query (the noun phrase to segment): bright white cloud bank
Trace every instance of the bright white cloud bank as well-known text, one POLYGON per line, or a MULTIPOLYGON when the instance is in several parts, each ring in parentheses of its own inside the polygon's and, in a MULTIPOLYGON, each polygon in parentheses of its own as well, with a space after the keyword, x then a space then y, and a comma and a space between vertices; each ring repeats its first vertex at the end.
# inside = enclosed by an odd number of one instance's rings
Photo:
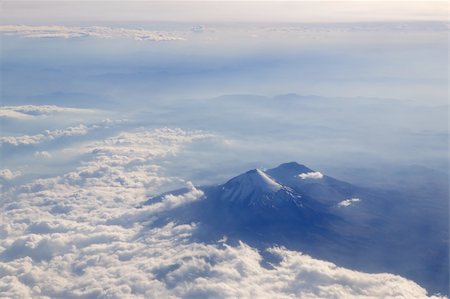
POLYGON ((262 257, 256 250, 244 244, 234 247, 219 243, 210 245, 192 242, 189 238, 196 228, 196 224, 182 225, 171 223, 159 227, 152 224, 159 213, 201 198, 202 192, 188 182, 186 194, 165 196, 162 201, 142 207, 141 203, 151 194, 174 184, 184 183, 182 179, 164 176, 162 166, 167 156, 177 154, 185 144, 213 136, 200 132, 188 132, 178 129, 140 130, 125 133, 88 145, 83 150, 92 156, 75 170, 61 176, 37 180, 4 193, 1 205, 3 217, 0 227, 0 297, 17 298, 205 298, 427 298, 426 291, 415 283, 398 276, 387 274, 367 274, 349 270, 298 253, 274 247, 272 253, 282 258, 281 263, 270 269, 261 266, 262 257))
POLYGON ((302 173, 298 175, 301 179, 321 179, 323 178, 323 174, 319 172, 310 172, 306 173, 302 173))
POLYGON ((183 40, 183 38, 175 36, 172 34, 167 32, 151 31, 140 29, 134 29, 116 28, 96 26, 86 27, 49 26, 38 26, 16 25, 5 25, 0 27, 0 32, 10 35, 18 35, 31 38, 81 38, 86 37, 101 38, 105 38, 109 39, 114 38, 125 38, 143 41, 172 41, 183 40))

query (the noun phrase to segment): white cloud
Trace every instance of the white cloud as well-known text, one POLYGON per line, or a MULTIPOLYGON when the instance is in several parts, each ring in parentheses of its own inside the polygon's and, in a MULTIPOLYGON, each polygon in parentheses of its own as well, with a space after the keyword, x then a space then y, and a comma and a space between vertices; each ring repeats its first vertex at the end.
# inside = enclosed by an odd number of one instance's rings
POLYGON ((143 235, 132 228, 111 230, 106 227, 99 227, 106 232, 99 233, 85 231, 85 235, 78 233, 28 237, 14 242, 14 259, 2 264, 3 277, 0 281, 6 281, 11 296, 19 292, 36 296, 63 297, 159 298, 163 297, 184 298, 264 298, 268 297, 285 298, 428 298, 425 290, 413 282, 398 276, 389 274, 367 274, 342 268, 330 263, 314 259, 300 253, 278 248, 271 249, 272 253, 280 257, 282 261, 271 270, 261 266, 262 257, 256 250, 243 243, 235 247, 220 244, 208 245, 189 241, 189 237, 196 227, 192 225, 176 225, 171 223, 161 228, 149 228, 143 235))
POLYGON ((52 140, 63 137, 84 135, 88 133, 88 131, 98 127, 94 125, 87 126, 83 124, 79 124, 78 126, 71 126, 64 129, 47 130, 43 133, 34 135, 10 136, 0 137, 0 145, 6 144, 14 146, 25 145, 32 145, 40 143, 45 141, 52 140))
POLYGON ((110 224, 117 224, 121 225, 128 226, 132 225, 137 222, 141 222, 152 221, 154 217, 163 212, 168 211, 175 208, 191 202, 199 200, 203 197, 204 193, 200 190, 195 187, 191 182, 187 182, 188 191, 182 194, 178 195, 168 194, 163 197, 161 201, 153 204, 142 207, 138 212, 134 211, 130 212, 128 211, 125 213, 120 215, 115 219, 113 219, 107 223, 110 224))
POLYGON ((34 153, 34 157, 44 159, 48 159, 52 158, 52 155, 47 151, 37 151, 34 153))
POLYGON ((96 26, 86 27, 49 26, 38 26, 16 25, 4 25, 0 27, 0 32, 10 35, 18 35, 30 38, 81 38, 88 37, 108 39, 115 38, 124 38, 142 41, 174 41, 183 40, 183 38, 176 36, 170 32, 152 31, 141 29, 134 29, 116 28, 96 26))
POLYGON ((30 135, 14 136, 10 136, 0 137, 0 145, 7 144, 15 146, 22 145, 29 145, 36 144, 40 142, 45 139, 45 135, 43 134, 37 134, 35 135, 30 135))
POLYGON ((350 198, 352 199, 347 199, 342 201, 338 203, 338 207, 347 207, 353 204, 353 203, 360 202, 360 199, 358 198, 350 198))
POLYGON ((28 119, 33 119, 33 116, 13 110, 6 109, 5 110, 4 107, 0 108, 0 118, 19 119, 23 120, 28 119))
POLYGON ((310 172, 306 173, 302 173, 298 175, 301 179, 321 179, 323 178, 323 174, 319 172, 310 172))
POLYGON ((188 182, 188 192, 180 195, 167 195, 159 202, 142 207, 149 194, 174 185, 186 184, 182 179, 163 175, 163 165, 167 155, 175 155, 188 143, 212 137, 208 134, 166 128, 128 132, 86 146, 85 151, 91 157, 74 170, 61 176, 37 180, 5 193, 1 205, 3 221, 0 225, 0 297, 101 298, 202 298, 206 297, 225 298, 380 298, 385 297, 408 298, 427 298, 426 291, 412 281, 391 274, 367 274, 349 270, 282 248, 271 248, 272 253, 281 258, 281 263, 270 269, 261 266, 262 257, 258 251, 243 243, 233 247, 220 242, 216 244, 195 243, 190 238, 197 228, 195 224, 182 225, 171 223, 158 227, 150 224, 160 213, 201 198, 203 193, 188 182))
POLYGON ((19 105, 17 106, 0 106, 0 117, 18 119, 34 119, 38 117, 47 116, 53 115, 59 113, 91 113, 95 111, 90 109, 85 109, 64 107, 53 105, 19 105))
MULTIPOLYGON (((203 191, 200 190, 195 187, 191 182, 187 182, 187 183, 189 190, 188 192, 178 195, 168 194, 164 196, 160 204, 162 204, 165 208, 166 209, 171 209, 178 206, 194 201, 198 200, 204 195, 203 191)), ((155 203, 153 206, 156 205, 155 203)))
POLYGON ((13 171, 9 169, 0 169, 0 179, 7 180, 11 180, 21 175, 21 172, 19 171, 13 171))

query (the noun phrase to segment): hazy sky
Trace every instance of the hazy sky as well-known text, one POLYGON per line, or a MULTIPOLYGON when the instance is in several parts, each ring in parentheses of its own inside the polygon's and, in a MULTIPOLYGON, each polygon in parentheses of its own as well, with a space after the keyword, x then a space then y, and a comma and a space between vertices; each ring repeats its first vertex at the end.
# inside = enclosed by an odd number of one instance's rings
POLYGON ((1 1, 3 23, 55 23, 81 21, 92 22, 115 21, 182 21, 205 22, 226 22, 230 21, 247 22, 352 22, 393 21, 410 21, 414 20, 427 21, 443 21, 448 20, 448 1, 442 1, 313 1, 303 1, 299 2, 289 1, 238 1, 204 1, 200 2, 184 1, 76 1, 1 1))

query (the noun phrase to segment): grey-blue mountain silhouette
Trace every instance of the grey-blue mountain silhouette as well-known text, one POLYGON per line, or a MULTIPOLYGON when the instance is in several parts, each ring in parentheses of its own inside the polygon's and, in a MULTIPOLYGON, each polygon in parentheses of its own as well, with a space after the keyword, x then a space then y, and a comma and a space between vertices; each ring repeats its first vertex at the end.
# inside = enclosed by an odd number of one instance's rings
MULTIPOLYGON (((163 224, 171 221, 179 223, 198 223, 198 229, 193 238, 201 242, 216 242, 225 236, 230 244, 243 241, 259 249, 269 261, 271 257, 265 253, 265 248, 272 246, 283 246, 289 249, 302 251, 314 257, 330 261, 346 267, 368 272, 387 272, 399 274, 416 281, 434 292, 448 293, 448 239, 442 238, 449 230, 441 225, 432 230, 433 220, 426 221, 426 216, 416 220, 412 217, 419 204, 408 194, 362 188, 328 176, 297 163, 296 162, 282 164, 275 168, 266 170, 254 169, 239 175, 222 184, 196 187, 204 193, 201 199, 181 206, 162 214, 154 224, 163 224), (412 226, 418 235, 410 235, 412 226), (444 277, 437 281, 435 277, 444 277)), ((168 194, 179 195, 190 190, 181 189, 151 198, 148 203, 160 201, 168 194)))

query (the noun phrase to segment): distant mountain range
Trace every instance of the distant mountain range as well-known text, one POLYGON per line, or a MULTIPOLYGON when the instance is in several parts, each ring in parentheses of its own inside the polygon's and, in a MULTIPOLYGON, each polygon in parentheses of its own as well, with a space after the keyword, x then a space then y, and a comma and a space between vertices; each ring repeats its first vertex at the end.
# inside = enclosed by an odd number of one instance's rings
MULTIPOLYGON (((425 287, 430 291, 448 294, 448 228, 441 225, 443 221, 425 217, 415 217, 418 206, 409 202, 407 194, 362 188, 333 178, 295 162, 289 162, 268 170, 253 169, 237 176, 220 185, 197 187, 204 193, 201 199, 181 206, 161 216, 158 220, 161 225, 170 221, 181 223, 198 223, 198 233, 192 237, 201 242, 214 242, 225 237, 228 243, 233 244, 240 240, 260 249, 267 260, 273 263, 265 248, 272 246, 284 246, 290 249, 299 250, 317 258, 328 260, 343 266, 367 272, 388 272, 402 275, 414 280, 425 287)), ((180 195, 190 190, 181 189, 157 196, 148 200, 147 205, 163 200, 167 194, 180 195)), ((434 213, 424 209, 424 213, 434 213)))

